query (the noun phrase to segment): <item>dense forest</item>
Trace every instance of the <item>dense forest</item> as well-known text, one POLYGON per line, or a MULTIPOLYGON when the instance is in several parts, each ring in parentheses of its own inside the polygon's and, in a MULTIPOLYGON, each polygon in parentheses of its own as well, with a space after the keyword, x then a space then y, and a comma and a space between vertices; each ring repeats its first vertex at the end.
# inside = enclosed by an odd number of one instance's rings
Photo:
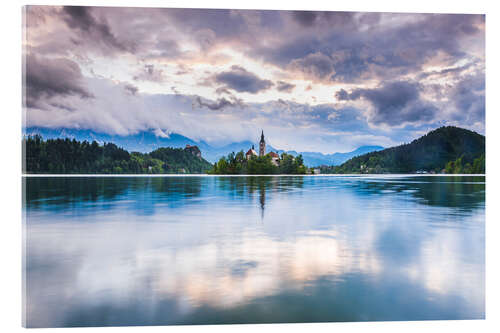
POLYGON ((295 157, 286 153, 282 153, 278 160, 278 164, 277 166, 273 164, 271 156, 267 155, 263 156, 253 156, 247 160, 243 151, 236 153, 231 153, 226 157, 221 158, 213 167, 209 172, 211 174, 305 174, 307 170, 303 163, 303 159, 301 155, 295 157))
POLYGON ((27 173, 42 174, 145 174, 150 173, 154 174, 173 173, 205 173, 213 166, 201 157, 201 153, 196 146, 189 146, 185 148, 159 148, 149 153, 129 152, 110 142, 100 146, 95 140, 91 143, 87 141, 80 142, 74 139, 55 139, 43 140, 41 136, 36 135, 23 138, 23 157, 24 155, 23 171, 27 173))
POLYGON ((480 174, 485 172, 485 137, 475 132, 460 128, 447 126, 432 131, 410 143, 355 157, 338 166, 321 167, 321 173, 414 173, 418 172, 441 173, 469 173, 480 174))

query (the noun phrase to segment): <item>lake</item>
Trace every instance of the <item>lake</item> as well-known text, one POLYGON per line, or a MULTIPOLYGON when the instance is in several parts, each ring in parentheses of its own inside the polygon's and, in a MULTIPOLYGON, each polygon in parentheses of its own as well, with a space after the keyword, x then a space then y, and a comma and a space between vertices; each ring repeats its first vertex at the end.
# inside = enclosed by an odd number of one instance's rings
POLYGON ((469 319, 484 319, 485 312, 485 176, 319 176, 233 177, 188 176, 184 177, 22 177, 26 187, 23 205, 25 325, 29 327, 100 326, 248 323, 469 319))

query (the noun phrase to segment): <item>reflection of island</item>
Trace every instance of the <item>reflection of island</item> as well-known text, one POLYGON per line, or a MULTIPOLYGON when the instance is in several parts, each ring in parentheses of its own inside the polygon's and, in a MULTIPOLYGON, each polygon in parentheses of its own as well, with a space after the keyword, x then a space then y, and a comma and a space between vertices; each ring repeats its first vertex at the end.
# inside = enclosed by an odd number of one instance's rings
POLYGON ((261 218, 263 221, 264 215, 265 202, 266 194, 266 190, 262 183, 259 183, 259 199, 261 210, 261 218))
POLYGON ((223 192, 220 194, 239 200, 243 197, 247 197, 248 199, 253 201, 257 193, 261 213, 261 219, 263 219, 266 202, 274 193, 291 191, 297 189, 303 188, 304 184, 304 178, 299 176, 292 176, 280 177, 266 176, 252 177, 218 177, 217 182, 219 189, 223 192))

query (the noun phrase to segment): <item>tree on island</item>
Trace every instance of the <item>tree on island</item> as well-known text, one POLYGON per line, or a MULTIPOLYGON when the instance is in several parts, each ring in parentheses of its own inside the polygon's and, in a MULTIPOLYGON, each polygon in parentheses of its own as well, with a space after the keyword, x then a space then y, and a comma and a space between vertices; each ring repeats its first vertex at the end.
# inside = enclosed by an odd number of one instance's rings
POLYGON ((243 151, 236 153, 233 152, 226 156, 219 159, 208 173, 211 174, 230 174, 228 175, 238 174, 307 174, 307 169, 303 163, 303 159, 301 155, 295 157, 289 154, 282 153, 277 162, 277 165, 274 164, 270 155, 258 156, 252 156, 247 159, 243 151))

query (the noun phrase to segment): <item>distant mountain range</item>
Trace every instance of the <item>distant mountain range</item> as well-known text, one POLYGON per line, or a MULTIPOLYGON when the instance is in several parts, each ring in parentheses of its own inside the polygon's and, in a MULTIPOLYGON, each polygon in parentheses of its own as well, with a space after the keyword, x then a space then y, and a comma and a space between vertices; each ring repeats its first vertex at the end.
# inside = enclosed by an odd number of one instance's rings
MULTIPOLYGON (((324 165, 332 165, 334 166, 339 165, 352 158, 361 155, 371 152, 383 150, 384 148, 380 146, 361 146, 355 150, 347 153, 342 153, 324 154, 316 152, 302 152, 298 153, 294 151, 286 151, 285 152, 294 156, 301 154, 303 157, 305 165, 310 167, 314 167, 324 165)), ((285 151, 280 150, 277 152, 280 154, 285 151)))
MULTIPOLYGON (((253 145, 258 148, 258 144, 248 141, 235 142, 219 147, 213 146, 203 141, 195 141, 182 135, 174 133, 169 134, 168 137, 157 136, 153 131, 145 131, 133 135, 123 136, 100 133, 90 130, 85 130, 62 128, 54 129, 39 127, 29 127, 24 129, 23 133, 26 135, 40 135, 45 139, 67 138, 90 142, 96 141, 100 144, 110 142, 131 152, 135 151, 145 153, 147 153, 159 148, 164 147, 183 148, 187 145, 194 145, 198 146, 202 153, 203 158, 212 163, 232 152, 246 151, 253 145)), ((280 154, 283 152, 296 156, 302 154, 306 166, 311 167, 323 165, 339 165, 352 158, 369 152, 378 151, 384 149, 382 146, 362 146, 353 151, 345 153, 324 154, 317 152, 306 152, 286 151, 277 149, 267 144, 267 151, 275 151, 280 154)))

